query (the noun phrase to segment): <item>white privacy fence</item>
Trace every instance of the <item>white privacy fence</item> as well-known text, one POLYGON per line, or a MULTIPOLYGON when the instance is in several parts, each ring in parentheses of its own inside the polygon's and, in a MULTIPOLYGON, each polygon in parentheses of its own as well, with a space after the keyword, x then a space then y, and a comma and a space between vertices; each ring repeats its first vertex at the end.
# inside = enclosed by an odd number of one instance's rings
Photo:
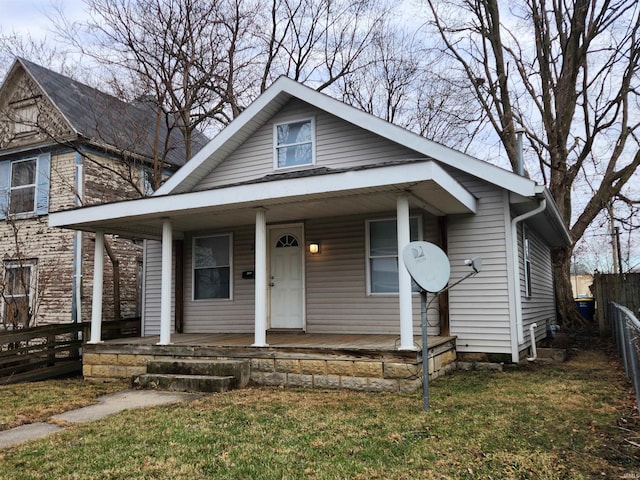
POLYGON ((622 358, 626 375, 632 382, 634 386, 639 411, 640 409, 640 322, 633 313, 629 309, 611 301, 609 305, 608 317, 616 344, 618 353, 622 358))

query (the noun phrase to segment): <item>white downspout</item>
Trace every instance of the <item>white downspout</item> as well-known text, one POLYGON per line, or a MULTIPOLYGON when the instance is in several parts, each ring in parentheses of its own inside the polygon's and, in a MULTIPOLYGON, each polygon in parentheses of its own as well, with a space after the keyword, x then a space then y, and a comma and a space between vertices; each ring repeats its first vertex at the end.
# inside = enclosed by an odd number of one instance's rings
MULTIPOLYGON (((513 218, 511 222, 511 233, 512 247, 513 265, 516 283, 514 290, 514 298, 516 322, 518 345, 524 343, 523 322, 521 302, 520 277, 520 265, 518 251, 518 245, 517 224, 546 210, 546 199, 543 198, 535 209, 513 218)), ((512 354, 513 361, 517 363, 519 360, 517 351, 513 351, 512 354)))
POLYGON ((531 362, 536 360, 537 358, 537 351, 535 333, 535 328, 537 327, 537 323, 532 323, 529 328, 530 332, 531 344, 531 350, 532 356, 527 358, 527 360, 531 362))
MULTIPOLYGON (((83 266, 83 232, 79 230, 75 232, 74 247, 74 256, 73 299, 73 322, 82 323, 82 288, 83 266)), ((82 206, 84 193, 84 185, 82 155, 80 153, 76 153, 75 165, 76 169, 75 176, 75 184, 76 196, 75 203, 77 207, 82 206)))

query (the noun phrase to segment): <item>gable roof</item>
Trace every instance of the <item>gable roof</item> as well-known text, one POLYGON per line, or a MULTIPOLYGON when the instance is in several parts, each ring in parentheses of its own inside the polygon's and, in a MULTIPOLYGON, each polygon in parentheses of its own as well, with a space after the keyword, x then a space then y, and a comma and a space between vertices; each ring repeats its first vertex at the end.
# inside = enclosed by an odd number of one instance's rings
POLYGON ((281 76, 259 97, 232 122, 157 191, 155 195, 164 195, 172 193, 182 193, 190 191, 228 156, 289 101, 295 98, 348 122, 416 152, 442 164, 462 171, 524 197, 533 197, 536 193, 536 183, 528 179, 433 141, 367 113, 299 83, 287 77, 281 76))
MULTIPOLYGON (((251 222, 256 208, 270 207, 271 222, 284 221, 291 218, 293 206, 304 200, 312 201, 321 197, 337 203, 347 198, 352 212, 357 209, 352 194, 365 192, 384 199, 386 208, 393 208, 398 193, 423 188, 417 198, 426 210, 434 206, 436 215, 476 212, 476 199, 450 173, 456 169, 509 192, 514 213, 534 210, 544 200, 547 208, 526 221, 545 236, 550 245, 567 245, 571 243, 570 234, 548 190, 533 181, 437 143, 375 117, 284 77, 280 77, 276 82, 150 197, 135 201, 90 207, 51 214, 49 225, 92 231, 97 229, 125 235, 159 238, 165 220, 170 218, 177 232, 192 230, 202 223, 202 215, 214 215, 219 226, 251 222), (237 184, 199 191, 195 189, 198 183, 292 99, 298 99, 390 141, 410 149, 423 156, 412 161, 389 164, 376 164, 358 171, 357 177, 353 169, 337 169, 317 168, 302 172, 279 173, 237 184)), ((319 203, 320 212, 314 211, 315 205, 308 206, 297 216, 326 215, 325 203, 319 203)))
MULTIPOLYGON (((150 105, 127 103, 113 96, 22 58, 17 58, 8 75, 7 80, 20 66, 28 74, 63 117, 78 136, 97 146, 117 149, 153 159, 153 142, 156 137, 155 128, 156 113, 150 105)), ((169 134, 169 150, 166 157, 166 162, 175 167, 180 167, 186 163, 183 137, 177 129, 168 130, 163 122, 160 126, 160 145, 169 134)), ((197 153, 209 140, 206 136, 198 132, 194 132, 192 143, 192 151, 197 153)), ((4 88, 4 83, 0 88, 0 93, 4 88)))

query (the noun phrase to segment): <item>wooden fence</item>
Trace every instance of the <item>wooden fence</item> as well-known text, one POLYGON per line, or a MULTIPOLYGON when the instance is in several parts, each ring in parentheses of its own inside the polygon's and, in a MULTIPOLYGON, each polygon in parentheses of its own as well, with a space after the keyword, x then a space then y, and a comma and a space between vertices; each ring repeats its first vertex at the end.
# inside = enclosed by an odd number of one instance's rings
MULTIPOLYGON (((89 339, 90 323, 75 324, 50 325, 0 332, 0 384, 5 384, 39 380, 82 372, 82 347, 84 339, 89 339)), ((140 336, 140 318, 102 323, 102 338, 106 340, 117 338, 140 336)))
POLYGON ((597 304, 597 316, 601 333, 611 329, 611 320, 607 318, 607 306, 610 302, 614 302, 627 308, 637 317, 640 310, 640 273, 629 273, 625 274, 595 274, 592 288, 597 304))

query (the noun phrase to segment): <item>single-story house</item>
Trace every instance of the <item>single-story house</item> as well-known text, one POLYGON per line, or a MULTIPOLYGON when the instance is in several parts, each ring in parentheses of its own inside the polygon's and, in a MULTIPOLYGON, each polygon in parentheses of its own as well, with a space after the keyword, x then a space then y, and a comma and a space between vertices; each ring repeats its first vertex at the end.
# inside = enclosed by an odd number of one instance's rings
MULTIPOLYGON (((333 364, 325 363, 315 373, 309 365, 278 362, 278 353, 290 348, 284 358, 290 360, 297 354, 332 355, 346 358, 347 342, 355 354, 347 372, 335 372, 338 384, 349 388, 348 374, 359 367, 355 357, 373 362, 374 339, 387 342, 372 371, 365 368, 361 377, 387 379, 386 364, 420 364, 420 297, 398 255, 409 240, 424 240, 438 244, 451 260, 451 282, 467 274, 466 258, 481 256, 483 271, 447 292, 428 312, 429 337, 446 339, 459 355, 499 355, 515 363, 527 357, 532 331, 539 341, 556 315, 550 248, 569 244, 572 240, 547 189, 535 182, 419 136, 282 76, 149 198, 69 210, 50 215, 50 226, 96 232, 96 257, 103 255, 100 239, 105 233, 145 239, 143 329, 147 355, 197 355, 207 337, 208 346, 243 347, 244 355, 253 359, 251 378, 259 382, 326 386, 333 364), (189 350, 170 351, 189 337, 189 350), (266 375, 258 375, 265 359, 271 362, 266 375)), ((100 271, 96 271, 91 343, 100 345, 100 271)), ((99 363, 122 352, 105 343, 91 359, 99 363)), ((120 365, 122 376, 137 372, 143 365, 120 365)), ((87 364, 86 376, 95 376, 87 364)), ((397 389, 397 383, 382 388, 397 389)))

